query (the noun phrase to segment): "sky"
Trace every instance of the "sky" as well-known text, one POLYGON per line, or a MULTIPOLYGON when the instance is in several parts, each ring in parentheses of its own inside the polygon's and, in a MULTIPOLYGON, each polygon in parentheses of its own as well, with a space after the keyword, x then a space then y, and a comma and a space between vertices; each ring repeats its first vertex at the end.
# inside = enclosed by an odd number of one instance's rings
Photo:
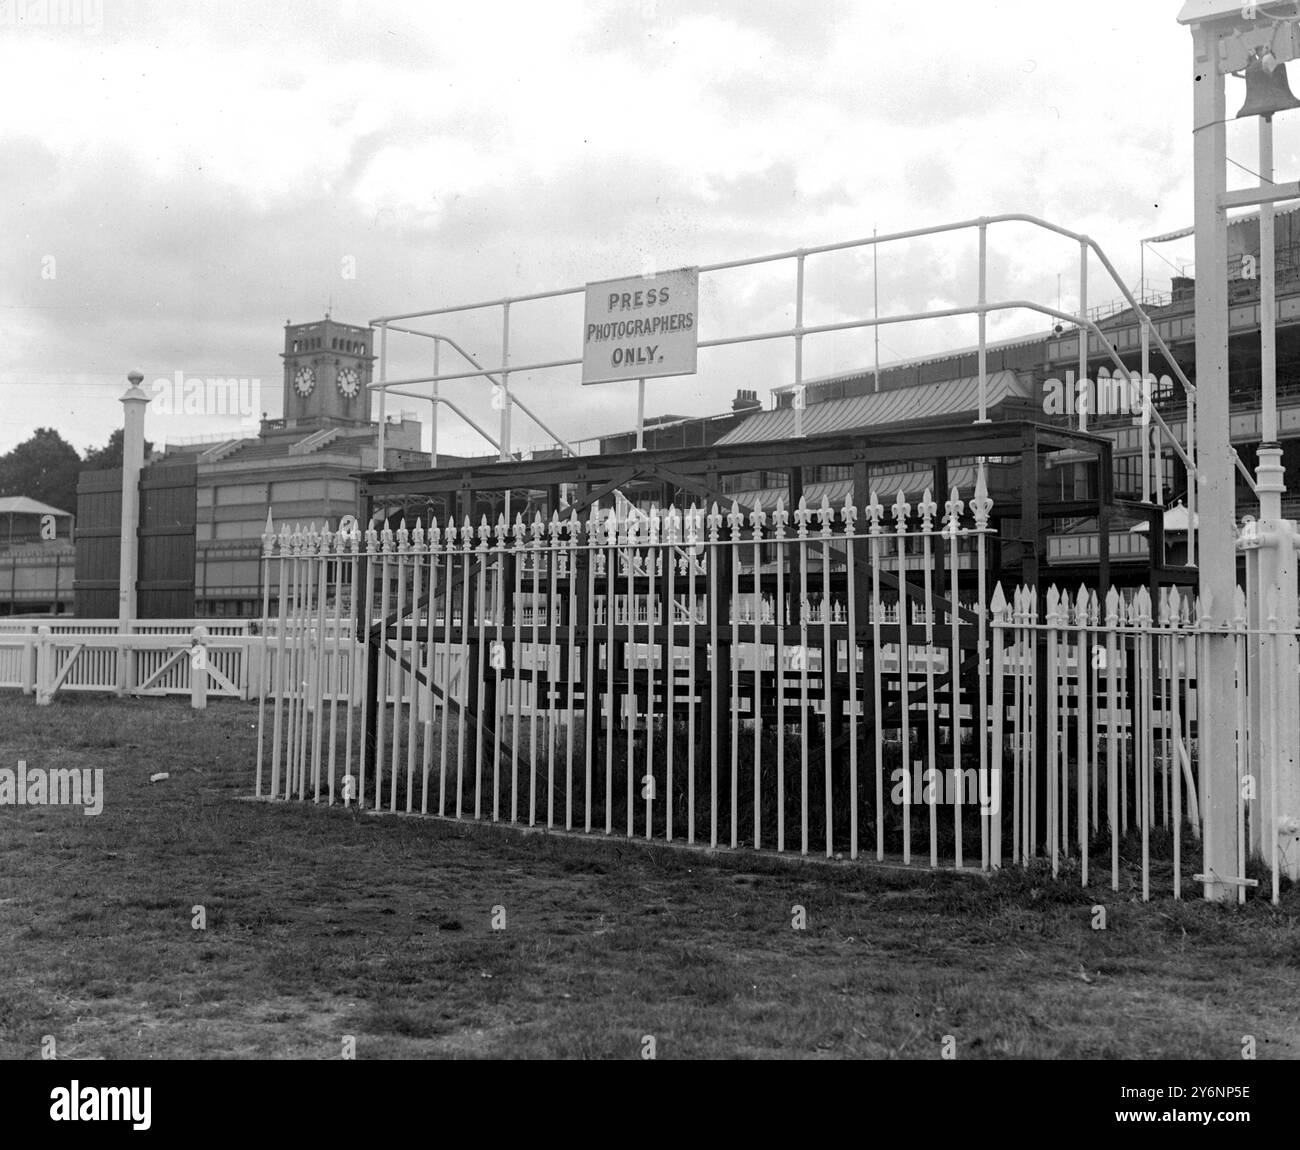
MULTIPOLYGON (((713 0, 574 0, 185 2, 0 0, 0 452, 49 425, 80 450, 103 444, 120 423, 127 372, 139 369, 151 395, 172 379, 247 377, 257 410, 249 417, 148 410, 145 436, 157 443, 251 434, 259 414, 281 415, 283 324, 332 316, 348 323, 767 255, 1007 212, 1026 212, 1096 238, 1131 289, 1140 279, 1140 239, 1191 224, 1191 34, 1176 22, 1181 0, 713 0)), ((976 231, 881 245, 858 247, 805 261, 804 323, 830 323, 975 303, 976 231)), ((636 424, 636 382, 582 386, 577 368, 516 372, 510 385, 548 429, 515 412, 511 445, 520 448, 626 430, 636 424)), ((740 387, 767 393, 795 378, 791 339, 700 349, 695 374, 647 381, 646 416, 725 412, 740 387)), ((989 299, 1025 298, 1073 311, 1079 302, 1078 245, 1019 223, 989 229, 989 299)), ((794 260, 700 275, 700 340, 786 329, 796 318, 794 260)), ((974 345, 977 320, 970 316, 881 328, 805 338, 804 379, 974 345)), ((519 366, 581 356, 583 295, 511 307, 508 362, 519 366)), ((489 368, 503 362, 501 308, 423 319, 422 329, 453 337, 489 368)), ((1254 183, 1257 120, 1228 122, 1229 186, 1254 183)), ((1168 290, 1170 276, 1193 268, 1189 239, 1147 248, 1147 290, 1168 290)), ((388 378, 431 375, 432 341, 391 334, 388 378)), ((491 431, 498 425, 486 382, 445 381, 441 392, 491 431)), ((444 408, 439 450, 479 455, 493 448, 444 408)), ((1277 178, 1295 179, 1300 116, 1276 118, 1277 178)), ((1023 310, 990 317, 990 340, 1042 331, 1049 321, 1023 310)), ((1095 260, 1087 273, 1090 306, 1120 297, 1095 260)), ((396 397, 388 405, 428 422, 428 402, 396 397)), ((1241 80, 1227 79, 1230 116, 1244 97, 1241 80)))

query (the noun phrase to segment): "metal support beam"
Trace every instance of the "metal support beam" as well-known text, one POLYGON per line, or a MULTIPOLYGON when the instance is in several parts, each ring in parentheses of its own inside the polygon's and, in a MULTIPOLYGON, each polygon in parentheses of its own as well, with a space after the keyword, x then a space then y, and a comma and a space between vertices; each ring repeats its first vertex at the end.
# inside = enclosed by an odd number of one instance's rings
POLYGON ((1272 204, 1276 202, 1300 198, 1300 181, 1276 185, 1272 190, 1254 189, 1244 189, 1221 193, 1217 199, 1218 207, 1224 210, 1233 208, 1272 204))

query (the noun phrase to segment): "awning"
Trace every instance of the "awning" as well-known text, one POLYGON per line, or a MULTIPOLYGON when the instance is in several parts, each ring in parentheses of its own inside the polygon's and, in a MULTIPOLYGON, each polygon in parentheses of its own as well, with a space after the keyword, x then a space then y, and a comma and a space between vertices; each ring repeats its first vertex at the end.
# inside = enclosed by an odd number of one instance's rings
MULTIPOLYGON (((888 511, 901 490, 915 512, 917 504, 928 488, 937 507, 936 523, 942 518, 944 502, 950 497, 950 487, 957 486, 961 498, 966 499, 973 491, 978 471, 972 464, 951 468, 948 475, 949 490, 936 490, 933 470, 924 468, 869 474, 869 489, 875 490, 878 501, 887 509, 887 521, 893 521, 888 511)), ((807 484, 803 489, 808 508, 820 508, 824 497, 837 512, 852 491, 853 482, 850 478, 807 484)), ((766 488, 734 492, 733 498, 740 504, 752 509, 760 508, 770 514, 775 508, 778 497, 784 499, 786 510, 791 513, 798 504, 791 501, 786 490, 766 488)), ((860 522, 868 497, 864 495, 859 505, 860 522)))
POLYGON ((21 496, 0 498, 0 514, 19 514, 38 515, 49 514, 54 516, 71 518, 72 514, 33 499, 21 496))

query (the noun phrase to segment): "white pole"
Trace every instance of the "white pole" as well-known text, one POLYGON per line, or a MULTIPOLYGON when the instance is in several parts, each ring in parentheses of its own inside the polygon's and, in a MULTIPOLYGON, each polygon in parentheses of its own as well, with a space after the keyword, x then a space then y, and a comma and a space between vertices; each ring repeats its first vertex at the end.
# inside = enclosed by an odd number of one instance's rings
POLYGON ((1221 32, 1215 24, 1194 23, 1192 60, 1195 235, 1196 439, 1199 589, 1202 615, 1210 625, 1226 631, 1205 633, 1198 703, 1203 706, 1199 755, 1205 771, 1203 892, 1207 901, 1235 898, 1235 885, 1222 880, 1234 877, 1237 855, 1236 833, 1238 796, 1234 769, 1236 750, 1234 655, 1231 638, 1226 635, 1236 587, 1235 518, 1235 486, 1229 438, 1227 272, 1226 214, 1218 199, 1226 188, 1226 142, 1224 81, 1217 62, 1221 32))
POLYGON ((436 469, 439 465, 438 456, 438 426, 439 404, 439 382, 437 378, 440 372, 440 353, 441 337, 435 337, 434 346, 434 372, 435 378, 432 383, 431 426, 431 466, 436 469))
MULTIPOLYGON (((878 295, 878 244, 873 242, 873 319, 878 320, 879 316, 878 295)), ((873 327, 874 335, 875 355, 874 378, 874 391, 880 392, 879 359, 879 333, 880 327, 877 322, 873 327)), ((873 241, 877 235, 876 230, 873 226, 873 241)))
MULTIPOLYGON (((1162 467, 1162 451, 1151 452, 1151 423, 1152 389, 1150 381, 1150 325, 1144 315, 1141 325, 1141 391, 1142 413, 1141 417, 1142 473, 1142 502, 1149 502, 1151 497, 1151 461, 1154 453, 1154 466, 1158 469, 1162 467)), ((1153 556, 1154 560, 1163 563, 1163 556, 1153 556)), ((1157 482, 1156 491, 1161 488, 1157 482)))
POLYGON ((988 423, 987 406, 986 318, 984 307, 987 302, 987 225, 981 221, 978 229, 979 247, 979 268, 978 301, 980 308, 978 315, 978 368, 979 412, 978 423, 988 423))
POLYGON ((805 257, 801 252, 797 258, 796 312, 795 327, 795 390, 793 398, 794 420, 794 437, 804 437, 803 427, 804 391, 803 384, 803 335, 804 283, 805 257))
MULTIPOLYGON (((1261 698, 1284 698, 1286 690, 1294 691, 1300 667, 1296 636, 1297 618, 1297 565, 1295 524, 1283 520, 1281 499, 1286 490, 1282 448, 1277 440, 1275 325, 1276 318, 1274 205, 1271 201, 1260 205, 1261 443, 1258 450, 1257 485, 1260 503, 1259 535, 1266 542, 1258 551, 1258 582, 1248 590, 1257 599, 1260 625, 1265 621, 1265 603, 1276 603, 1258 666, 1262 677, 1261 698)), ((1300 861, 1296 829, 1300 824, 1300 773, 1296 772, 1300 742, 1300 716, 1295 707, 1273 706, 1271 722, 1263 733, 1261 768, 1268 778, 1260 778, 1261 816, 1253 830, 1252 850, 1259 851, 1274 867, 1274 883, 1279 882, 1276 863, 1280 856, 1290 879, 1300 878, 1300 861)), ((1259 179, 1264 190, 1273 184, 1273 135, 1271 117, 1259 117, 1259 179)))
MULTIPOLYGON (((510 300, 503 303, 503 313, 501 391, 501 407, 499 441, 499 455, 503 462, 512 459, 511 446, 509 375, 509 328, 510 300)), ((512 490, 508 488, 504 496, 504 512, 507 524, 511 524, 511 502, 512 490)))
MULTIPOLYGON (((144 453, 144 420, 148 397, 140 386, 144 375, 134 370, 128 375, 129 387, 121 398, 124 408, 119 565, 119 633, 130 634, 137 612, 139 501, 139 485, 144 453)), ((132 686, 133 670, 130 650, 125 642, 119 648, 117 671, 118 694, 125 693, 132 686)))
MULTIPOLYGON (((379 425, 377 440, 378 457, 376 471, 385 471, 386 442, 386 389, 380 386, 378 415, 379 425)), ((388 333, 387 324, 382 324, 380 330, 380 364, 379 379, 381 384, 386 380, 387 368, 387 337, 388 333)))
MULTIPOLYGON (((1259 231, 1260 253, 1261 379, 1262 407, 1261 430, 1261 447, 1274 447, 1277 442, 1276 380, 1275 365, 1275 246, 1274 203, 1266 200, 1260 206, 1259 231)), ((1273 128, 1271 116, 1260 116, 1259 121, 1259 159, 1261 187, 1265 190, 1273 185, 1273 128)), ((1278 509, 1280 513, 1280 491, 1277 491, 1278 509)), ((1261 504, 1265 496, 1261 488, 1261 504)))
POLYGON ((191 629, 190 665, 191 689, 191 709, 206 709, 207 705, 208 674, 207 667, 207 646, 208 632, 206 627, 199 625, 191 629))
POLYGON ((1079 340, 1078 377, 1076 383, 1077 408, 1079 417, 1079 431, 1087 431, 1087 409, 1090 397, 1088 386, 1088 368, 1089 334, 1084 322, 1087 318, 1087 279, 1088 249, 1086 240, 1080 240, 1079 301, 1079 340))
POLYGON ((507 462, 511 457, 511 423, 509 383, 509 328, 510 304, 507 300, 503 305, 502 358, 500 409, 500 459, 507 462))
POLYGON ((637 417, 636 432, 636 452, 645 450, 643 438, 644 428, 645 388, 645 378, 639 378, 638 383, 637 417))

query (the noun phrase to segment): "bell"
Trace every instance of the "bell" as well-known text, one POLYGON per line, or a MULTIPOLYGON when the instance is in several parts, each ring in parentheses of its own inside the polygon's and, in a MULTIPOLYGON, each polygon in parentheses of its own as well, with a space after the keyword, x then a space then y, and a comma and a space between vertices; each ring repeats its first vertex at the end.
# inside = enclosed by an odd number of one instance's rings
POLYGON ((1251 116, 1262 116, 1270 119, 1275 112, 1300 107, 1300 100, 1291 92, 1286 78, 1285 65, 1280 62, 1276 63, 1272 71, 1267 71, 1260 60, 1254 60, 1246 69, 1244 74, 1247 87, 1246 100, 1236 118, 1251 116))

